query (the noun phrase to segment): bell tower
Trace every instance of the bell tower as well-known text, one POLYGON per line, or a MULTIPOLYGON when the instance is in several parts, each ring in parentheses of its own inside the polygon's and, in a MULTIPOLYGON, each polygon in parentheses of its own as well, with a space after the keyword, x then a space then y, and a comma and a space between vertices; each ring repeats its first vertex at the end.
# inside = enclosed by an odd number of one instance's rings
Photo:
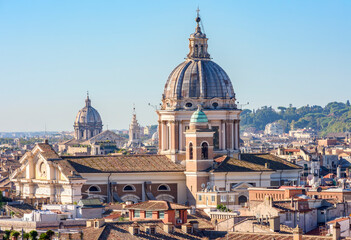
POLYGON ((186 141, 186 176, 187 196, 189 205, 196 205, 196 193, 201 190, 201 185, 206 184, 209 180, 209 175, 206 170, 212 166, 213 162, 213 138, 214 132, 210 129, 209 129, 207 116, 202 110, 200 104, 197 111, 195 111, 191 117, 189 128, 185 133, 186 141))

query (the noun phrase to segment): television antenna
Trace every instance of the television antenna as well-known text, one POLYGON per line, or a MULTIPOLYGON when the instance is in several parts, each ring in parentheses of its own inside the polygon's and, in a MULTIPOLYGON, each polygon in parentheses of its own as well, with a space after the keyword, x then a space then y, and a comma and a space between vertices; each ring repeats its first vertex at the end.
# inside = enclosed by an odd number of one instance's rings
POLYGON ((249 105, 249 102, 242 104, 238 103, 240 102, 238 100, 237 105, 239 105, 241 110, 242 109, 244 108, 242 107, 249 105))
POLYGON ((158 110, 158 106, 157 105, 153 105, 150 103, 148 103, 148 107, 149 106, 155 109, 156 112, 158 110))

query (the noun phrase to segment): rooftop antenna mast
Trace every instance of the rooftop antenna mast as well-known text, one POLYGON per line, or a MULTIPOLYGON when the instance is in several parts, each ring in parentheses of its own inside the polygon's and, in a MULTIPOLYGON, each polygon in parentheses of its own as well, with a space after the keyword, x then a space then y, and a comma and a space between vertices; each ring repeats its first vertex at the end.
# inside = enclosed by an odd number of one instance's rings
POLYGON ((148 107, 149 106, 155 109, 156 112, 158 110, 158 106, 157 105, 153 105, 150 103, 148 103, 148 107))
POLYGON ((237 105, 239 105, 241 110, 242 109, 244 108, 242 107, 249 105, 249 102, 243 104, 239 104, 239 100, 237 103, 237 105))
POLYGON ((133 103, 133 114, 135 115, 136 114, 135 107, 135 103, 133 103))

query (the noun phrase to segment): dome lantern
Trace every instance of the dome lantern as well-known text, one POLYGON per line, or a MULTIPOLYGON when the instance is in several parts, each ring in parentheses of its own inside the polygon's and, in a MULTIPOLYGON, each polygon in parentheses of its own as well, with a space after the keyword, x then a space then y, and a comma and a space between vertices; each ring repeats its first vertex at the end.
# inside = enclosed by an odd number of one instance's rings
POLYGON ((206 38, 206 34, 201 32, 201 28, 199 24, 201 22, 201 18, 199 16, 199 12, 200 10, 198 8, 197 12, 197 16, 195 20, 197 24, 196 28, 195 29, 195 33, 191 34, 189 40, 189 54, 187 55, 188 59, 205 59, 210 60, 210 56, 207 51, 208 46, 207 44, 208 38, 206 38))

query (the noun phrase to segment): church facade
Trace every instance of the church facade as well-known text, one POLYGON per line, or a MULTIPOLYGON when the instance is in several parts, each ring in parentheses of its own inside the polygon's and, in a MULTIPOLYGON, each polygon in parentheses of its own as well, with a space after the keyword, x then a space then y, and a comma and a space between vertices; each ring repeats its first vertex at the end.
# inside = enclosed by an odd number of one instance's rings
MULTIPOLYGON (((260 187, 279 186, 284 184, 299 185, 301 167, 269 154, 239 154, 239 118, 241 110, 237 108, 234 90, 230 80, 224 70, 211 60, 207 50, 207 38, 199 26, 201 20, 198 15, 196 19, 197 25, 195 31, 189 38, 190 51, 186 60, 173 70, 167 81, 162 99, 162 107, 157 112, 159 119, 159 155, 101 156, 59 156, 48 143, 40 143, 30 152, 26 153, 20 161, 22 166, 11 175, 11 180, 15 183, 18 197, 48 197, 51 202, 71 203, 81 198, 99 198, 106 202, 116 201, 121 202, 131 201, 136 202, 156 199, 198 206, 208 206, 213 200, 234 205, 238 205, 248 199, 248 193, 241 186, 255 186, 260 187)), ((91 137, 95 132, 85 128, 77 128, 77 134, 81 137, 91 137)), ((89 97, 85 106, 89 109, 90 103, 89 97)))

